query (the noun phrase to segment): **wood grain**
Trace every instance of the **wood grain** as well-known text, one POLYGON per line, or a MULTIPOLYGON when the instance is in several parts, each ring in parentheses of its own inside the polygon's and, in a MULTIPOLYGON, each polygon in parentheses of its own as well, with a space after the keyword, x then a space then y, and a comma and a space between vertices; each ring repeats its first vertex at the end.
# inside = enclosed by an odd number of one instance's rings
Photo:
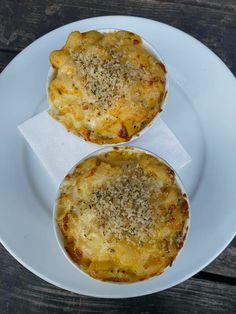
POLYGON ((0 74, 2 71, 8 64, 17 54, 18 53, 12 52, 6 52, 0 51, 0 74))
POLYGON ((236 286, 216 281, 213 282, 196 278, 192 278, 181 284, 168 290, 158 293, 143 297, 137 298, 119 300, 109 299, 100 299, 81 296, 55 287, 38 278, 25 269, 1 248, 0 249, 1 262, 0 309, 0 314, 11 313, 17 314, 20 313, 83 313, 179 313, 183 314, 206 313, 235 313, 236 303, 236 286))
POLYGON ((207 0, 187 0, 183 1, 173 0, 160 1, 156 0, 142 0, 138 1, 138 6, 136 0, 128 0, 130 1, 118 0, 114 1, 98 0, 72 0, 68 1, 62 0, 48 1, 31 1, 23 0, 19 1, 11 0, 1 0, 0 21, 0 49, 11 49, 18 52, 34 40, 42 35, 55 28, 76 20, 94 16, 115 14, 134 15, 146 17, 166 23, 181 29, 192 35, 200 40, 210 48, 236 73, 236 55, 234 47, 236 40, 236 0, 219 1, 207 0))

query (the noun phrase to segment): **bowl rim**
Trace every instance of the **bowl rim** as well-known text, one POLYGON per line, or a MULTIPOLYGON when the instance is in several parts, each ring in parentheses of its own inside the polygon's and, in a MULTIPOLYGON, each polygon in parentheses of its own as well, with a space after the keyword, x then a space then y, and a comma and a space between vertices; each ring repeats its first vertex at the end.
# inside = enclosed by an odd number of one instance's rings
MULTIPOLYGON (((148 124, 142 129, 137 133, 132 136, 128 141, 124 141, 117 143, 105 143, 101 144, 92 142, 88 140, 85 140, 83 136, 76 134, 72 132, 71 133, 75 134, 79 139, 84 141, 93 145, 97 145, 103 147, 114 146, 118 146, 124 144, 128 144, 140 137, 148 131, 152 126, 161 116, 167 103, 168 98, 169 94, 169 78, 168 69, 162 57, 157 49, 153 47, 151 43, 141 36, 137 34, 142 40, 143 45, 149 52, 153 56, 164 66, 165 70, 165 85, 164 96, 161 102, 160 107, 161 111, 156 113, 156 114, 148 124)), ((50 109, 52 105, 49 97, 48 90, 49 86, 51 82, 54 78, 56 74, 56 70, 52 66, 50 62, 50 64, 46 81, 46 97, 49 108, 45 110, 50 109)), ((125 31, 130 32, 124 29, 108 28, 99 28, 97 29, 91 29, 99 32, 106 33, 120 31, 125 31)), ((63 128, 67 131, 65 127, 63 128)))
POLYGON ((169 163, 164 159, 158 155, 146 149, 141 148, 137 146, 129 146, 122 145, 116 146, 103 147, 87 155, 81 159, 69 170, 60 183, 58 187, 54 202, 52 220, 53 218, 53 229, 56 240, 63 254, 66 258, 81 274, 85 276, 91 280, 102 282, 106 284, 125 285, 129 285, 136 284, 140 282, 150 280, 163 274, 175 261, 182 250, 187 240, 190 228, 191 213, 190 202, 189 198, 183 183, 177 173, 169 163), (162 273, 158 275, 155 275, 141 281, 129 282, 123 282, 103 281, 99 279, 94 278, 88 274, 77 264, 73 261, 67 252, 64 246, 64 237, 57 223, 56 224, 57 211, 56 202, 60 195, 60 189, 62 184, 64 180, 67 175, 72 173, 78 165, 82 163, 89 158, 94 156, 98 156, 104 153, 114 151, 123 150, 134 152, 142 152, 148 155, 150 155, 160 160, 172 170, 174 171, 176 182, 181 191, 182 195, 185 194, 185 199, 188 204, 188 212, 189 216, 186 220, 182 231, 183 241, 182 247, 180 248, 171 264, 165 267, 162 273))

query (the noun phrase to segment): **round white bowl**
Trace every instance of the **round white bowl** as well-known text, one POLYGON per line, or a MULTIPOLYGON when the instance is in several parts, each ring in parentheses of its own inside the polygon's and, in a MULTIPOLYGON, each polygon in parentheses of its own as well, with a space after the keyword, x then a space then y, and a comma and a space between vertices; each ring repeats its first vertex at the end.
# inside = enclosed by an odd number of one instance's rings
MULTIPOLYGON (((164 107, 167 101, 168 95, 169 86, 168 77, 168 73, 166 65, 158 51, 147 41, 142 37, 140 36, 142 40, 143 45, 150 53, 152 55, 161 63, 162 63, 166 70, 165 77, 166 82, 165 87, 164 95, 165 95, 162 100, 161 107, 161 112, 157 113, 155 116, 144 128, 134 135, 132 137, 130 140, 117 143, 113 144, 98 144, 96 143, 96 145, 107 146, 116 146, 129 143, 134 140, 141 136, 147 131, 148 131, 155 122, 160 116, 164 109, 164 107)), ((46 84, 46 90, 47 98, 49 106, 51 106, 51 103, 48 94, 48 89, 51 82, 54 78, 56 74, 56 70, 51 66, 50 67, 48 73, 46 84)), ((96 29, 96 31, 103 32, 103 33, 110 32, 120 31, 122 29, 114 29, 110 28, 108 29, 96 29)), ((79 138, 83 140, 92 144, 95 144, 95 143, 88 141, 87 141, 81 136, 77 135, 79 138)))
MULTIPOLYGON (((123 146, 110 147, 105 147, 98 150, 88 155, 82 159, 75 165, 72 168, 68 173, 68 174, 72 173, 77 166, 88 158, 102 154, 114 150, 124 150, 132 152, 143 152, 156 158, 160 160, 164 163, 174 171, 177 184, 181 190, 182 194, 185 194, 189 209, 189 217, 186 221, 184 228, 183 235, 184 240, 181 248, 172 263, 171 266, 167 266, 164 271, 168 268, 171 267, 177 257, 183 248, 186 241, 190 225, 190 204, 188 196, 183 184, 178 176, 172 167, 164 160, 162 158, 151 152, 137 147, 123 146)), ((78 264, 77 264, 71 259, 64 246, 64 237, 60 230, 60 229, 56 221, 57 214, 56 201, 60 195, 60 187, 64 180, 63 179, 58 189, 56 197, 54 204, 53 213, 53 227, 57 242, 67 260, 79 271, 83 273, 86 276, 93 280, 98 281, 89 275, 80 268, 78 264)), ((138 284, 142 281, 138 282, 128 283, 120 283, 112 282, 112 284, 120 284, 125 285, 138 284)), ((158 276, 157 275, 144 280, 146 281, 158 276)), ((104 281, 104 283, 111 283, 108 281, 104 281)))

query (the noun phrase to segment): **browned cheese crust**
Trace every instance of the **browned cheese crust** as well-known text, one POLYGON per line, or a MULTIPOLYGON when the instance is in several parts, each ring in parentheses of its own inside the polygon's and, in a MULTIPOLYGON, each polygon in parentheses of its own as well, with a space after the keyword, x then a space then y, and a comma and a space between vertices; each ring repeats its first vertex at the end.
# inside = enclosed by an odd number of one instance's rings
POLYGON ((145 153, 120 148, 94 157, 88 158, 77 166, 74 171, 65 178, 60 188, 60 195, 56 203, 57 213, 57 223, 64 237, 64 246, 70 257, 80 268, 94 278, 106 281, 127 282, 133 282, 143 280, 162 273, 167 266, 171 265, 183 245, 188 226, 189 214, 189 207, 186 195, 182 193, 176 181, 174 172, 162 161, 145 153))
POLYGON ((165 97, 166 73, 164 65, 154 58, 144 46, 140 37, 136 34, 125 31, 120 31, 105 33, 94 31, 83 33, 77 31, 70 34, 65 45, 62 49, 53 51, 50 56, 50 62, 55 71, 55 76, 48 87, 48 94, 51 107, 49 111, 50 115, 64 125, 67 130, 91 142, 100 144, 125 142, 129 140, 151 122, 154 117, 162 110, 163 101, 165 97))

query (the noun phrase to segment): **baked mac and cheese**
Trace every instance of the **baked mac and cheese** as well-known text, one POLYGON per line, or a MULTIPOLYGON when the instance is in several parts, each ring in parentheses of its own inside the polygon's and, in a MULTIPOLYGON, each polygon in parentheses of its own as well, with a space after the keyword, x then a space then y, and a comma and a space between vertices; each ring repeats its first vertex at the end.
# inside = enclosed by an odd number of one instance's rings
POLYGON ((183 245, 188 226, 189 212, 189 207, 186 195, 182 193, 176 181, 174 172, 161 160, 146 153, 129 148, 120 148, 91 157, 78 164, 74 171, 66 176, 60 187, 60 194, 56 202, 56 222, 64 238, 64 246, 69 256, 81 269, 94 278, 106 281, 127 282, 133 282, 146 279, 155 275, 161 274, 167 266, 171 265, 183 245))
POLYGON ((166 71, 164 65, 151 54, 144 46, 140 37, 136 34, 125 31, 116 31, 105 33, 94 31, 83 33, 76 31, 70 34, 65 45, 62 49, 53 51, 50 56, 50 61, 55 73, 53 78, 48 88, 48 99, 51 107, 49 111, 51 116, 62 123, 68 130, 89 141, 100 144, 125 142, 129 140, 147 126, 162 109, 162 105, 166 95, 166 71))

